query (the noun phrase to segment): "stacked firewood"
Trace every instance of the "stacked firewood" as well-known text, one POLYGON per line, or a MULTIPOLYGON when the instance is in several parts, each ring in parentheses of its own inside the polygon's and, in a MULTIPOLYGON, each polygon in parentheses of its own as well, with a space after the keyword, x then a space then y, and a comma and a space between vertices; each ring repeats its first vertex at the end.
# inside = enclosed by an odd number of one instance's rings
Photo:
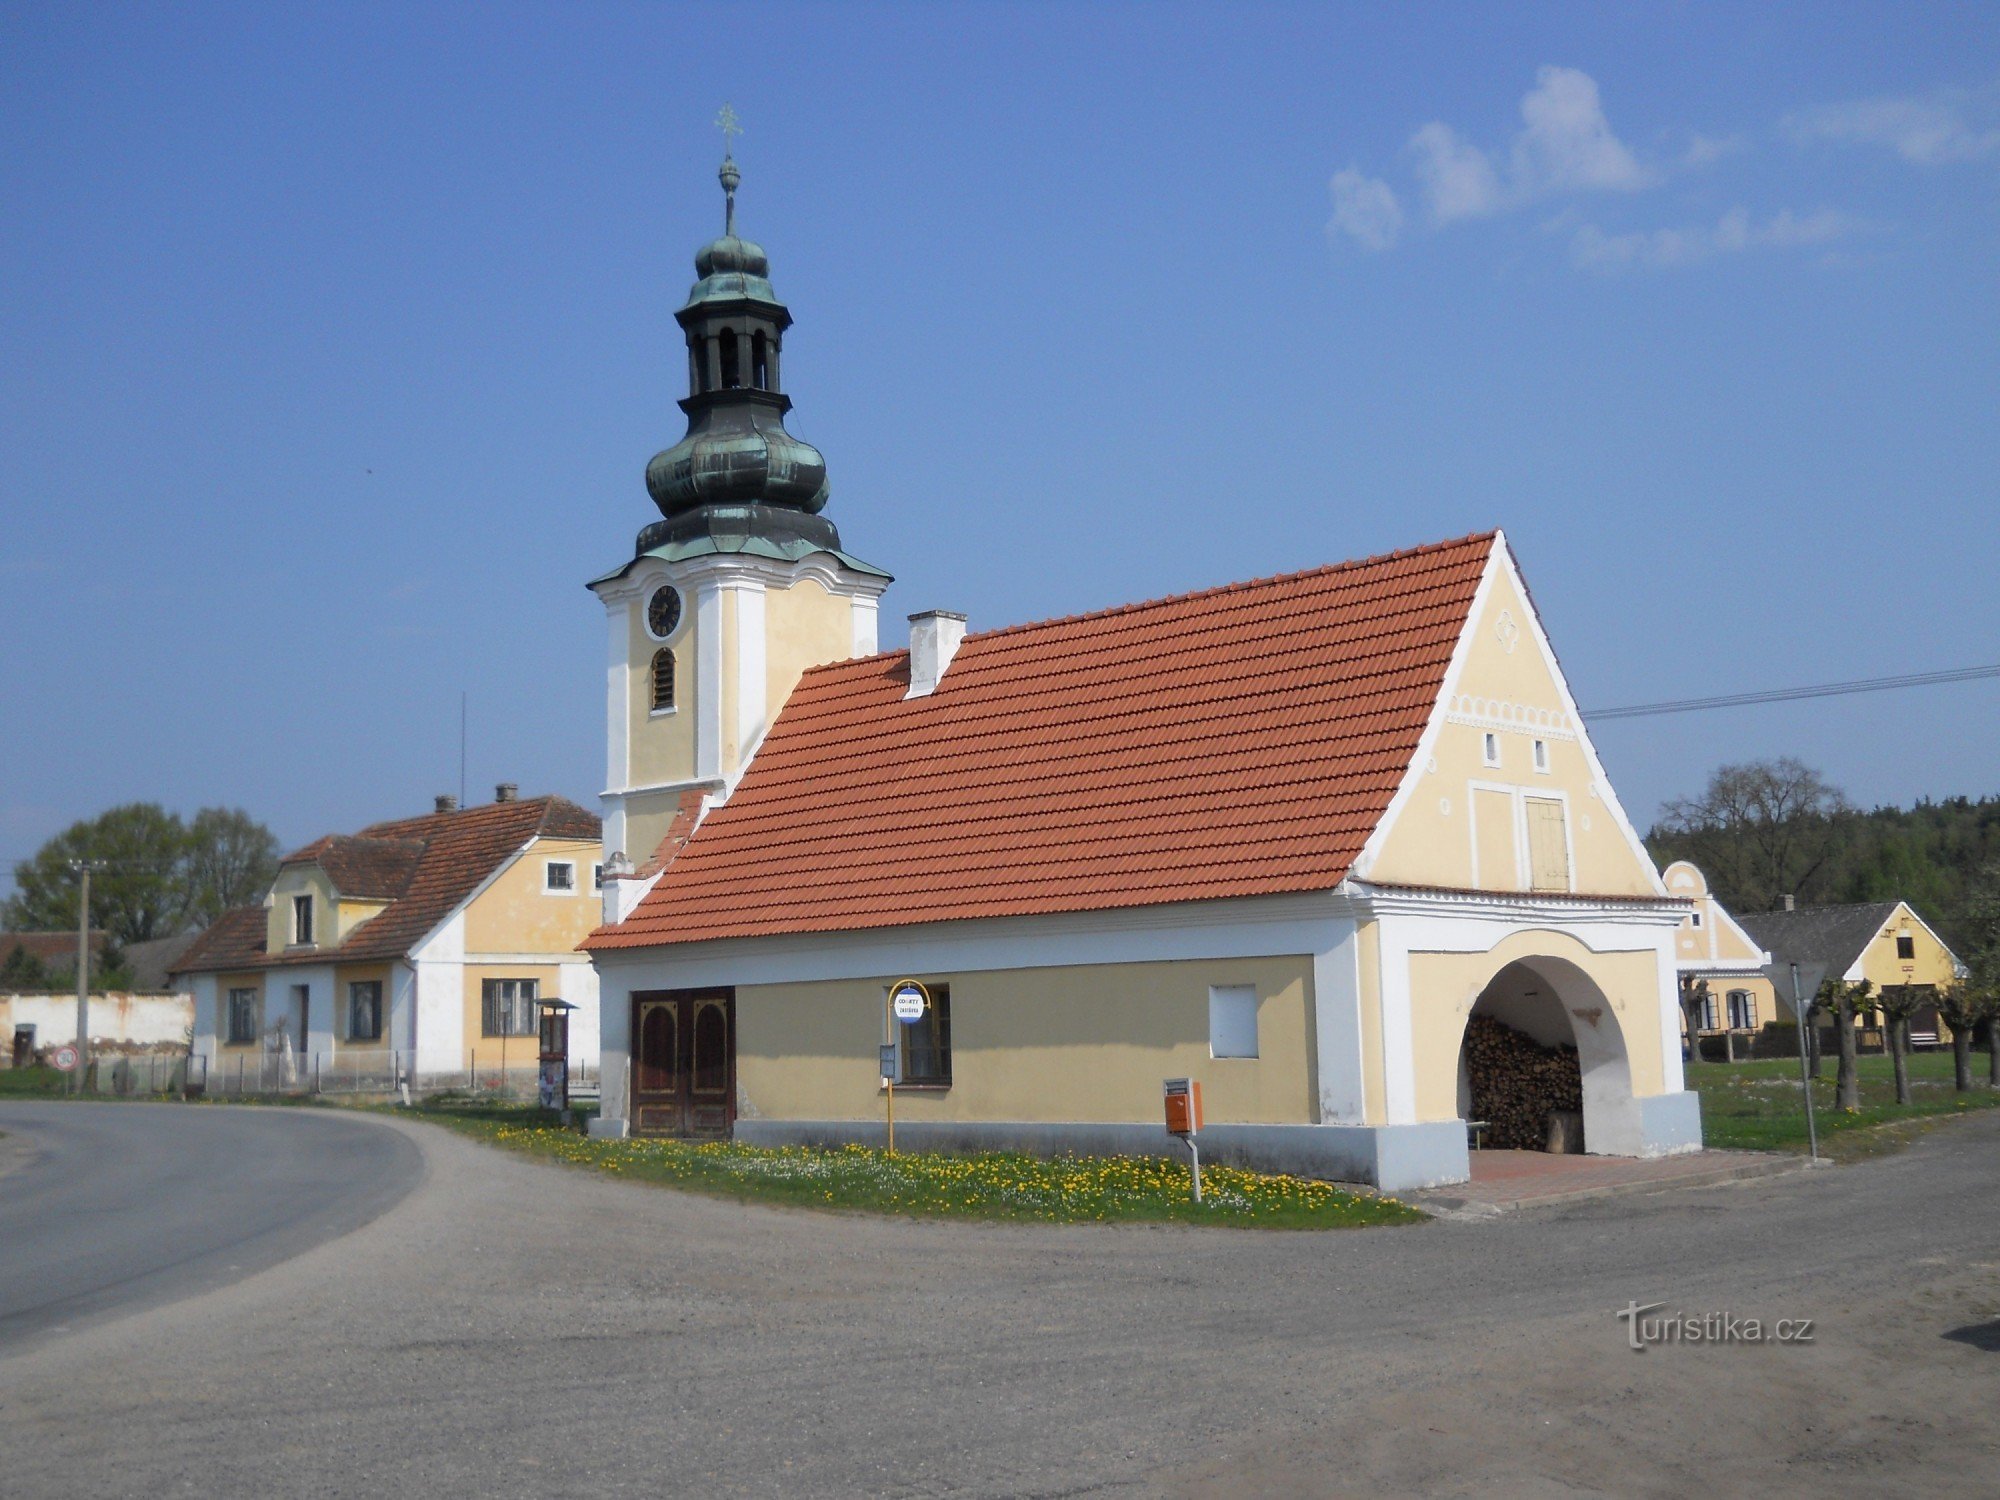
POLYGON ((1574 1046, 1545 1047, 1528 1036, 1487 1016, 1472 1018, 1465 1039, 1465 1061, 1474 1119, 1488 1122, 1483 1144, 1491 1148, 1546 1149, 1549 1116, 1554 1111, 1581 1112, 1582 1104, 1580 1061, 1574 1046))

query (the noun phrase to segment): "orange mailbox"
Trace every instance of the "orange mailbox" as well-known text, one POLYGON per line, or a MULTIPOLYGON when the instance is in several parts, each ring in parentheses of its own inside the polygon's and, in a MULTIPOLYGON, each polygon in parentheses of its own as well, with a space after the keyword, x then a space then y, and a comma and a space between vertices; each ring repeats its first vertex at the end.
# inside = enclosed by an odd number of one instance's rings
POLYGON ((1179 1136, 1189 1136, 1199 1132, 1203 1124, 1201 1083, 1185 1078, 1163 1080, 1163 1090, 1166 1128, 1169 1133, 1179 1136))

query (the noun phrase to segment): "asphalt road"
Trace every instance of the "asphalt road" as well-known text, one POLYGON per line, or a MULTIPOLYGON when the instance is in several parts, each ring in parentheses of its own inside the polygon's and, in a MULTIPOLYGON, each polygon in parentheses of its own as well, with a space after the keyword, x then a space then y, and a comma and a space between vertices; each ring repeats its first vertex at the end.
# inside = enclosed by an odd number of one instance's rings
MULTIPOLYGON (((421 1150, 422 1184, 366 1226, 241 1281, 0 1357, 0 1485, 11 1495, 909 1495, 1238 1494, 1992 1496, 2000 1469, 2000 1113, 1940 1128, 1905 1154, 1833 1170, 1390 1230, 1319 1234, 938 1223, 758 1208, 689 1196, 515 1158, 415 1121, 352 1121, 421 1150), (1636 1299, 1687 1312, 1815 1319, 1808 1344, 1629 1348, 1615 1310, 1636 1299)), ((289 1128, 277 1112, 256 1113, 259 1128, 289 1128)))
POLYGON ((319 1111, 154 1105, 7 1102, 0 1109, 0 1330, 0 1355, 60 1332, 221 1287, 359 1227, 390 1207, 422 1179, 423 1157, 408 1139, 360 1120, 319 1111))

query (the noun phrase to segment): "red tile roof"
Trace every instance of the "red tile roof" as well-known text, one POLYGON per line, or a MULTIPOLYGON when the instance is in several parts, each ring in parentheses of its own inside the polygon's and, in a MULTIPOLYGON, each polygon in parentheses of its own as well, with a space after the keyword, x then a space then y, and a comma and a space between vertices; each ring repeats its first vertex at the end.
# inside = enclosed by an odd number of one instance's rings
POLYGON ((284 863, 319 862, 344 896, 378 893, 392 897, 382 911, 357 927, 341 944, 268 955, 265 907, 242 908, 225 914, 173 965, 177 974, 272 965, 402 958, 509 857, 534 837, 597 841, 601 834, 598 816, 558 796, 504 802, 370 825, 356 837, 329 836, 287 857, 284 863), (406 872, 400 887, 391 892, 384 883, 398 866, 406 872), (342 884, 335 863, 368 892, 342 884))
POLYGON ((802 677, 730 800, 705 820, 627 921, 595 932, 584 947, 601 950, 744 936, 875 928, 937 920, 1062 912, 1328 888, 1340 883, 1390 801, 1425 728, 1494 542, 1490 533, 1368 560, 966 638, 934 694, 909 700, 906 651, 822 666, 802 677))

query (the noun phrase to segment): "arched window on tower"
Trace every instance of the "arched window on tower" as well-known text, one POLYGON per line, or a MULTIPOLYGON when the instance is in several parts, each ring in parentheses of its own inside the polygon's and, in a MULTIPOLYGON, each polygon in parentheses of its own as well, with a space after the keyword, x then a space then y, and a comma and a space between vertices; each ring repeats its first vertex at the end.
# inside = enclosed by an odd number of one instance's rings
POLYGON ((661 648, 653 656, 651 666, 651 709, 655 712, 669 710, 675 707, 675 658, 671 649, 661 648))
POLYGON ((739 338, 735 330, 725 329, 718 334, 720 342, 720 380, 722 388, 731 389, 741 387, 739 338))
POLYGON ((689 339, 689 379, 691 392, 698 393, 706 389, 704 343, 699 337, 689 339))
POLYGON ((766 390, 770 388, 768 373, 767 339, 765 333, 760 330, 753 333, 751 341, 752 357, 752 386, 759 390, 766 390))

